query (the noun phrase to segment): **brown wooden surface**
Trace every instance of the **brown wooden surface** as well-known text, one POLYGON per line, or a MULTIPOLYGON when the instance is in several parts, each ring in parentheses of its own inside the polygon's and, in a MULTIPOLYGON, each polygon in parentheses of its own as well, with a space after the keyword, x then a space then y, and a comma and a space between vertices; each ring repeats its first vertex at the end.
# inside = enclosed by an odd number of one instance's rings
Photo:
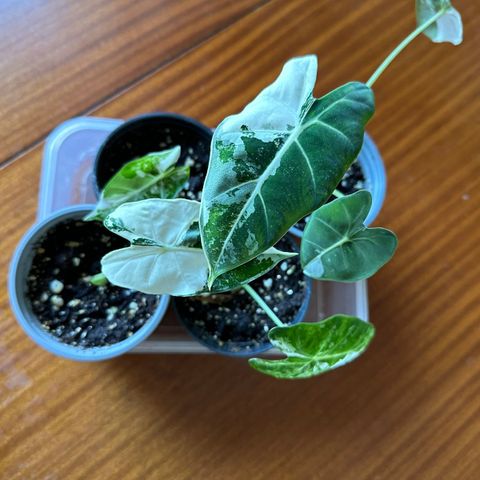
POLYGON ((80 114, 110 98, 121 93, 139 81, 214 35, 264 3, 264 0, 134 0, 94 0, 82 1, 60 0, 35 1, 21 0, 5 0, 0 3, 0 114, 3 123, 0 133, 0 163, 37 143, 59 122, 80 114))
MULTIPOLYGON (((465 19, 465 42, 462 46, 432 45, 422 37, 409 48, 375 86, 378 112, 368 128, 382 152, 388 171, 388 197, 377 224, 389 226, 399 234, 400 245, 395 259, 370 281, 371 318, 378 331, 374 342, 363 357, 348 367, 308 381, 280 382, 256 374, 243 361, 210 356, 129 356, 99 364, 76 364, 53 357, 32 344, 19 329, 9 309, 5 284, 8 261, 16 243, 34 218, 42 147, 16 157, 0 174, 2 232, 0 308, 0 475, 2 479, 130 479, 151 478, 250 479, 254 478, 297 479, 477 479, 480 466, 480 286, 478 280, 480 273, 480 134, 479 3, 464 0, 456 2, 465 19)), ((213 126, 226 115, 239 110, 258 90, 272 80, 288 57, 309 52, 319 54, 318 95, 350 79, 366 80, 373 69, 414 24, 411 2, 378 0, 356 1, 272 0, 235 21, 216 36, 206 22, 190 40, 190 52, 165 61, 156 54, 142 60, 129 55, 122 68, 134 72, 156 70, 120 94, 108 80, 110 67, 98 65, 88 51, 83 52, 83 69, 94 68, 99 80, 86 101, 76 87, 54 94, 70 106, 64 113, 52 115, 48 100, 37 99, 33 117, 27 104, 16 109, 30 138, 45 134, 51 123, 89 106, 102 103, 92 114, 125 117, 145 111, 168 109, 192 115, 213 126)), ((143 32, 165 21, 178 44, 181 18, 170 13, 171 23, 154 10, 143 21, 143 32)), ((36 73, 13 55, 8 60, 12 76, 36 73)), ((47 31, 47 41, 68 44, 68 26, 47 31)), ((36 47, 25 38, 23 58, 31 58, 36 47)), ((11 119, 2 114, 0 132, 12 131, 11 119)), ((115 50, 127 41, 119 37, 105 55, 119 55, 115 50)), ((16 140, 8 144, 13 156, 25 146, 16 140)), ((106 18, 90 14, 98 33, 106 18)), ((45 88, 50 88, 51 71, 45 69, 45 88)), ((13 94, 11 88, 0 95, 3 103, 13 94)), ((24 95, 34 95, 35 85, 31 82, 24 95)), ((56 81, 70 78, 65 68, 56 81)), ((223 19, 233 17, 225 10, 223 19)), ((107 8, 110 2, 97 2, 107 8)))

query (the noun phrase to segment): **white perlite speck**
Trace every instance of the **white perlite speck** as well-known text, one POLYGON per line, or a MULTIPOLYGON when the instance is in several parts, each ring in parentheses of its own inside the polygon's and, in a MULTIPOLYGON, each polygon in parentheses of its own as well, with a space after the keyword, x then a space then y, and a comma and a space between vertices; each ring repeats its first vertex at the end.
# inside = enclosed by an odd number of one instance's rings
POLYGON ((138 310, 139 307, 137 303, 133 301, 131 302, 130 302, 128 306, 129 308, 130 309, 135 311, 138 310))
POLYGON ((64 284, 60 281, 56 279, 55 279, 51 281, 49 285, 49 288, 51 292, 56 294, 60 293, 63 289, 64 288, 64 284))
POLYGON ((273 282, 274 281, 270 278, 266 278, 268 279, 263 280, 263 284, 264 286, 267 290, 271 289, 273 282))
POLYGON ((81 302, 81 300, 75 298, 71 300, 67 303, 67 306, 71 307, 75 307, 79 305, 81 302))
POLYGON ((107 321, 109 321, 113 319, 118 310, 118 307, 114 306, 107 308, 106 312, 107 314, 107 321))
POLYGON ((57 295, 53 295, 50 299, 51 304, 57 307, 60 307, 64 305, 64 301, 61 297, 57 295))

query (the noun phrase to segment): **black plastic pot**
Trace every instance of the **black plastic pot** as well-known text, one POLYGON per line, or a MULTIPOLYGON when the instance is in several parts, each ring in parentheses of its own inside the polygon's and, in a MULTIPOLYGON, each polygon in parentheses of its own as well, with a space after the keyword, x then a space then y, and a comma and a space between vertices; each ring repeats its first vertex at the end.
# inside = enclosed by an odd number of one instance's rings
MULTIPOLYGON (((131 335, 116 343, 106 344, 102 346, 82 346, 78 344, 66 343, 54 334, 54 328, 45 328, 36 312, 35 302, 39 304, 44 301, 37 298, 31 298, 28 289, 28 282, 32 265, 38 252, 39 243, 44 236, 64 222, 69 221, 80 221, 87 213, 91 212, 93 205, 74 205, 53 213, 45 219, 31 227, 18 245, 10 266, 9 279, 9 291, 11 307, 19 323, 26 333, 40 346, 54 354, 69 359, 79 361, 96 361, 108 359, 128 352, 148 337, 156 328, 164 316, 168 306, 169 296, 161 296, 158 301, 158 305, 144 324, 131 335)), ((64 283, 66 278, 76 274, 81 267, 80 258, 77 258, 78 263, 74 263, 72 258, 67 257, 63 258, 64 253, 59 252, 57 262, 61 261, 65 263, 64 269, 59 269, 58 276, 64 283)), ((91 310, 93 317, 102 320, 107 316, 104 306, 99 306, 91 310)), ((92 245, 90 251, 99 253, 101 246, 92 245)), ((104 302, 112 298, 106 289, 103 299, 104 302)), ((90 288, 86 283, 82 294, 84 298, 90 288)), ((69 305, 65 297, 65 305, 59 310, 69 310, 69 305)), ((80 244, 83 240, 80 233, 76 239, 80 244)), ((77 323, 77 319, 72 321, 75 325, 84 324, 83 320, 77 323)), ((100 228, 96 223, 92 222, 92 228, 100 228)), ((63 297, 66 291, 61 289, 63 297)), ((132 322, 139 318, 132 317, 132 322)), ((79 299, 77 305, 81 306, 79 299)), ((43 276, 41 283, 45 280, 43 276)), ((126 299, 125 304, 130 300, 126 299)))
MULTIPOLYGON (((262 312, 262 322, 265 329, 260 337, 253 341, 249 338, 238 339, 238 325, 242 322, 245 326, 246 320, 252 324, 254 331, 259 332, 259 307, 246 293, 241 294, 237 292, 228 295, 227 303, 222 303, 222 297, 226 294, 218 294, 214 297, 210 297, 209 303, 205 303, 205 299, 186 297, 187 298, 177 297, 172 299, 173 308, 178 318, 193 338, 216 353, 230 356, 245 357, 256 355, 273 347, 268 339, 267 334, 268 329, 275 325, 262 312), (253 309, 257 309, 256 318, 241 315, 253 309), (221 312, 219 307, 227 307, 231 313, 221 312), (235 340, 228 338, 233 327, 234 331, 235 340), (245 308, 245 300, 251 305, 245 308), (212 320, 212 315, 218 317, 218 320, 212 320), (201 324, 203 322, 209 326, 204 328, 201 324), (211 328, 215 328, 215 334, 211 333, 211 328)), ((297 308, 288 324, 300 323, 305 318, 310 302, 312 290, 312 280, 304 275, 301 269, 298 257, 293 257, 289 262, 296 267, 295 282, 303 282, 302 292, 296 292, 295 307, 287 306, 285 310, 289 310, 292 316, 292 308, 297 308)), ((276 280, 276 283, 285 282, 287 269, 282 269, 282 261, 278 266, 250 284, 262 296, 260 289, 265 279, 281 276, 282 280, 276 280)), ((276 247, 280 249, 298 251, 298 245, 290 235, 281 240, 287 243, 276 247)), ((285 321, 280 312, 280 320, 285 321)), ((269 305, 274 308, 274 302, 269 305)), ((293 284, 288 284, 289 289, 293 284)), ((263 298, 269 303, 268 298, 263 298)), ((244 336, 243 332, 240 336, 244 336)))
POLYGON ((196 163, 191 170, 190 190, 194 191, 202 188, 208 164, 212 134, 211 129, 196 120, 174 113, 160 113, 141 115, 128 120, 113 131, 106 139, 100 148, 95 159, 93 175, 96 190, 98 194, 112 176, 127 162, 152 152, 164 150, 177 145, 181 146, 181 154, 178 164, 183 165, 194 153, 196 157, 196 163))

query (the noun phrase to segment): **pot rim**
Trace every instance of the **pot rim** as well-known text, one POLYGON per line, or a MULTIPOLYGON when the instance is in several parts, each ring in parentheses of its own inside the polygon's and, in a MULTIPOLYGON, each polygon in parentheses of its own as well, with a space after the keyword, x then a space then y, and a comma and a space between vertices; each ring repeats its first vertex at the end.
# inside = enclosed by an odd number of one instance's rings
POLYGON ((19 324, 25 332, 33 341, 46 350, 58 356, 72 360, 83 361, 97 361, 109 359, 126 353, 145 339, 155 330, 165 314, 169 303, 169 296, 163 294, 160 298, 159 305, 151 316, 139 330, 126 339, 112 345, 93 347, 82 347, 70 345, 62 342, 53 335, 43 329, 36 317, 30 309, 26 300, 25 281, 33 256, 32 252, 36 242, 47 230, 61 221, 88 213, 95 207, 90 204, 82 204, 66 207, 57 211, 30 227, 24 235, 17 246, 10 264, 8 279, 8 289, 11 308, 19 324))

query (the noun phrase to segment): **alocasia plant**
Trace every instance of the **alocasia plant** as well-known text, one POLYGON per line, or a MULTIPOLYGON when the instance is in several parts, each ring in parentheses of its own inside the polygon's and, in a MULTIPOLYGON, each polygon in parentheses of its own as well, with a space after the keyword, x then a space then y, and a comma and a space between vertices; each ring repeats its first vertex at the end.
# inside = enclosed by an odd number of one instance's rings
POLYGON ((277 80, 263 91, 239 114, 226 118, 216 129, 213 137, 210 164, 203 192, 200 225, 203 246, 210 266, 209 285, 220 275, 250 260, 275 244, 297 221, 313 211, 326 201, 358 154, 363 142, 364 127, 374 110, 373 92, 362 83, 349 83, 318 99, 312 97, 317 67, 316 56, 307 56, 288 61, 277 80))
MULTIPOLYGON (((299 219, 311 213, 301 244, 301 263, 305 274, 315 279, 351 282, 370 277, 389 260, 395 251, 397 241, 394 233, 382 228, 367 228, 364 223, 372 202, 369 192, 361 191, 324 205, 361 148, 365 125, 374 112, 373 84, 392 61, 421 32, 436 42, 447 41, 457 45, 462 39, 461 17, 448 0, 416 0, 418 27, 391 52, 366 83, 348 83, 317 99, 312 96, 317 66, 316 57, 311 55, 287 61, 278 79, 261 92, 241 113, 226 118, 217 128, 213 137, 210 161, 201 203, 178 199, 143 199, 163 195, 129 195, 130 185, 105 191, 97 214, 101 216, 110 211, 105 221, 107 227, 130 241, 132 246, 107 254, 102 261, 102 271, 112 283, 150 293, 163 293, 184 296, 225 291, 243 287, 277 325, 269 333, 269 339, 286 357, 281 359, 250 359, 251 366, 265 374, 280 378, 304 378, 323 373, 351 361, 365 350, 374 334, 373 326, 357 318, 337 315, 316 323, 285 326, 249 283, 291 254, 271 248, 299 219), (126 199, 139 201, 122 205, 112 212, 115 202, 122 203, 126 199)), ((156 180, 165 179, 168 168, 157 168, 156 180)))

